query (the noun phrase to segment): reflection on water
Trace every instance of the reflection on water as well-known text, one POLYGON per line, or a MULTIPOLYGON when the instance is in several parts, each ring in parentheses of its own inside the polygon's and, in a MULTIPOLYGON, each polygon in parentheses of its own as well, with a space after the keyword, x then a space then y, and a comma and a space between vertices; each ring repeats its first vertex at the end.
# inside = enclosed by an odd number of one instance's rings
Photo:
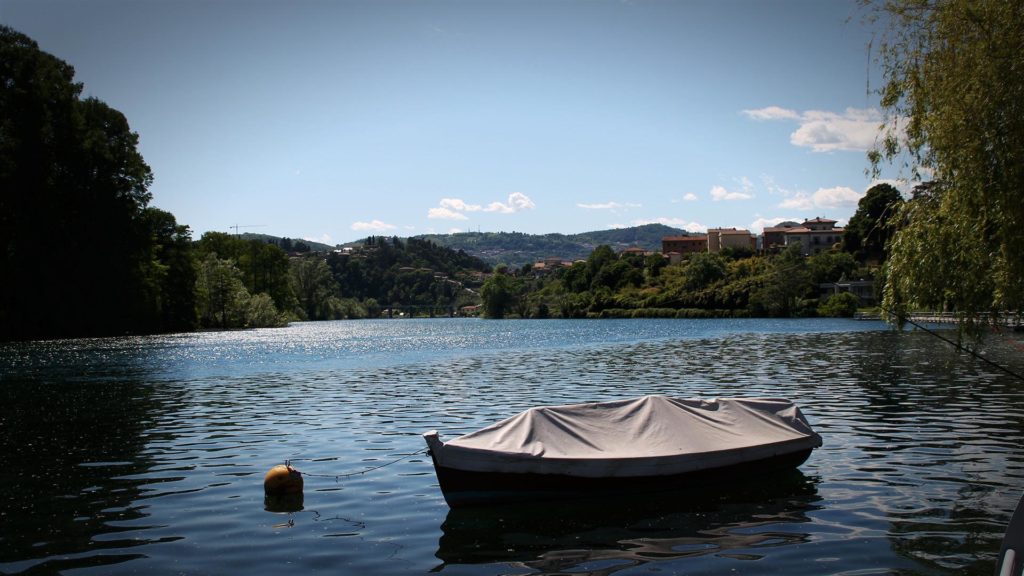
POLYGON ((265 494, 264 499, 264 509, 269 512, 278 513, 292 513, 301 511, 304 507, 304 494, 300 492, 292 494, 265 494))
POLYGON ((80 385, 50 384, 44 394, 17 382, 5 382, 0 391, 0 404, 3 408, 0 448, 4 465, 0 470, 0 503, 4 527, 0 552, 0 565, 10 562, 16 569, 25 558, 51 558, 44 566, 52 571, 71 566, 100 566, 142 557, 130 551, 133 547, 164 541, 160 538, 136 539, 119 538, 119 523, 145 519, 142 482, 129 478, 148 469, 147 459, 139 457, 145 443, 146 429, 164 410, 153 398, 148 388, 129 381, 80 385))
MULTIPOLYGON (((438 319, 429 321, 306 323, 279 330, 0 345, 0 572, 91 573, 425 573, 435 570, 450 574, 607 573, 806 573, 991 574, 1005 526, 1024 488, 1024 384, 920 332, 889 332, 881 324, 847 321, 600 321, 488 322, 438 319), (743 483, 700 494, 680 493, 606 502, 450 512, 441 497, 428 457, 417 455, 371 473, 336 479, 329 476, 365 470, 422 450, 421 433, 434 428, 452 438, 536 405, 617 399, 653 393, 690 397, 770 395, 796 400, 825 441, 793 479, 743 483), (261 485, 268 468, 289 459, 308 476, 301 502, 267 502, 261 485)), ((982 347, 987 357, 1024 373, 1020 341, 997 334, 982 347)))
POLYGON ((436 556, 444 562, 434 570, 442 570, 450 564, 511 563, 546 573, 577 572, 585 565, 589 573, 608 574, 643 564, 712 554, 757 559, 763 557, 762 549, 807 542, 812 535, 800 530, 799 524, 810 522, 807 512, 817 509, 818 496, 813 481, 798 471, 789 471, 766 478, 737 479, 727 485, 695 490, 578 501, 454 509, 446 514, 436 556))

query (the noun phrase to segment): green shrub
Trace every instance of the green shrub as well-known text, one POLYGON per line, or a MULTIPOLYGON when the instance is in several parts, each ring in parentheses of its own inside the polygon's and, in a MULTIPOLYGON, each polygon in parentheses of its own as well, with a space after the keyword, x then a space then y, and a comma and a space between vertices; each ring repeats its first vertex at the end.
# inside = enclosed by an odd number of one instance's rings
POLYGON ((847 292, 843 292, 833 295, 824 303, 819 306, 817 311, 820 316, 831 317, 853 317, 857 311, 860 301, 858 297, 851 293, 847 292))

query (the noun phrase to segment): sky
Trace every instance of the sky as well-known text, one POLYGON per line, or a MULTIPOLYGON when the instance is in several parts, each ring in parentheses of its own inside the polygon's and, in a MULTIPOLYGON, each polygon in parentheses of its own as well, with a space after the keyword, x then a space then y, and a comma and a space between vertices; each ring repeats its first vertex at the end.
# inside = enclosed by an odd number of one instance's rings
POLYGON ((399 236, 470 231, 568 234, 658 222, 698 233, 710 227, 762 228, 782 221, 826 217, 845 224, 870 186, 866 151, 873 145, 881 119, 876 91, 880 83, 862 10, 854 0, 406 0, 0 0, 0 22, 35 39, 42 49, 73 65, 85 96, 96 97, 124 113, 154 174, 151 205, 170 212, 198 238, 207 231, 251 232, 337 244, 377 235, 399 236))

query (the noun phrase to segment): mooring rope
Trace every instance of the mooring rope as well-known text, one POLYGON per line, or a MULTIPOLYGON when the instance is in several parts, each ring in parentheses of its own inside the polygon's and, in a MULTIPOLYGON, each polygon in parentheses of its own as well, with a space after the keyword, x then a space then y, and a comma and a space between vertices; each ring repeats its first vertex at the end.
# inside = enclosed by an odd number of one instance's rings
MULTIPOLYGON (((307 477, 330 478, 337 480, 364 474, 384 468, 403 461, 418 455, 425 454, 429 448, 423 448, 415 452, 407 454, 395 460, 376 466, 371 467, 361 471, 339 474, 316 474, 305 472, 301 472, 302 476, 307 477)), ((289 466, 292 460, 286 460, 284 465, 289 466)))
POLYGON ((881 306, 878 307, 891 315, 895 316, 901 321, 909 324, 949 344, 961 352, 965 352, 975 358, 1024 382, 1024 376, 1016 372, 1011 369, 991 360, 953 340, 947 338, 928 328, 919 324, 907 316, 899 314, 894 314, 889 310, 881 306))
MULTIPOLYGON (((981 361, 1019 380, 1024 381, 1024 376, 1000 364, 985 357, 971 349, 964 346, 959 342, 951 340, 926 327, 921 325, 905 314, 898 314, 883 306, 879 303, 877 307, 884 312, 892 316, 897 318, 899 322, 909 324, 949 344, 959 351, 964 352, 981 361)), ((777 273, 785 273, 800 268, 803 264, 798 264, 783 269, 777 273)), ((755 278, 762 278, 767 277, 775 272, 772 271, 766 271, 755 278)))

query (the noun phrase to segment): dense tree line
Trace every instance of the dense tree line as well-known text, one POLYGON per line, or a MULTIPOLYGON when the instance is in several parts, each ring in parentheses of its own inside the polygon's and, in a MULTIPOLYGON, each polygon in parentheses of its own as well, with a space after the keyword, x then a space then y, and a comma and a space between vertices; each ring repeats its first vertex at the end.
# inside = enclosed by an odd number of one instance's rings
POLYGON ((0 275, 0 338, 27 338, 187 329, 194 327, 190 286, 192 270, 187 255, 188 231, 168 213, 149 206, 152 173, 136 149, 138 138, 123 115, 95 98, 81 98, 82 85, 74 81, 73 67, 40 49, 33 40, 7 27, 0 27, 0 275))
POLYGON ((197 307, 200 324, 205 327, 273 326, 292 320, 320 320, 377 317, 386 309, 425 309, 427 314, 478 302, 478 295, 467 286, 479 285, 479 279, 471 272, 488 270, 488 266, 480 260, 424 240, 369 237, 360 247, 328 254, 306 252, 289 256, 276 240, 247 240, 221 233, 206 233, 195 245, 198 272, 197 307))
POLYGON ((803 257, 797 244, 776 255, 754 256, 729 252, 694 254, 679 264, 669 265, 667 259, 658 254, 646 256, 628 253, 616 254, 609 246, 598 246, 587 259, 550 274, 534 275, 528 266, 518 270, 501 267, 484 283, 481 293, 485 315, 492 318, 513 317, 533 318, 682 317, 761 317, 852 316, 859 304, 855 296, 847 294, 822 303, 819 296, 819 284, 873 276, 878 269, 863 265, 849 252, 835 250, 808 257, 803 257))
POLYGON ((0 340, 147 333, 212 328, 275 326, 291 320, 360 317, 381 313, 374 297, 391 304, 450 303, 475 297, 454 280, 440 280, 463 274, 462 269, 483 270, 487 266, 475 258, 423 241, 372 238, 348 260, 311 253, 308 243, 281 239, 271 243, 211 232, 194 242, 188 227, 178 223, 172 214, 149 205, 153 174, 138 151, 138 138, 122 114, 95 98, 84 98, 71 66, 40 49, 33 39, 0 25, 0 321, 0 340))
POLYGON ((481 291, 484 315, 490 318, 632 318, 665 317, 675 318, 852 316, 859 303, 848 294, 823 306, 819 296, 819 284, 868 277, 874 272, 859 263, 851 253, 837 250, 806 257, 801 255, 799 246, 793 246, 778 254, 755 256, 728 252, 692 254, 681 263, 670 265, 663 255, 616 254, 607 246, 598 246, 585 261, 579 261, 555 273, 537 276, 528 269, 511 270, 502 266, 485 282, 481 291))

